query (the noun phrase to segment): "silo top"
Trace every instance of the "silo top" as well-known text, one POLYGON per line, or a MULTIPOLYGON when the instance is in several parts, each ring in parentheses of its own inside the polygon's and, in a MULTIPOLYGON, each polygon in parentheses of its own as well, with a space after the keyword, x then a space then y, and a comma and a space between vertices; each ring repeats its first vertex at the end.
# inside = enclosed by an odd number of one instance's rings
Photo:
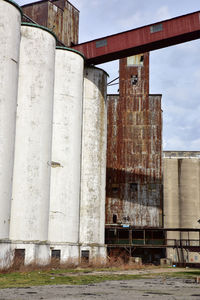
POLYGON ((110 77, 108 73, 103 69, 92 65, 88 65, 90 66, 87 66, 87 68, 91 68, 94 69, 99 70, 105 73, 107 77, 110 77))
POLYGON ((22 17, 23 15, 23 13, 21 7, 15 2, 11 0, 4 0, 4 1, 9 3, 14 6, 20 11, 21 15, 22 17))
POLYGON ((51 30, 46 27, 36 24, 32 23, 22 22, 21 26, 22 24, 22 26, 26 26, 38 28, 48 32, 53 35, 57 42, 57 38, 55 34, 51 30))
POLYGON ((66 47, 61 46, 57 46, 56 49, 59 50, 67 50, 78 54, 83 57, 84 61, 85 60, 85 56, 80 52, 74 49, 66 47))

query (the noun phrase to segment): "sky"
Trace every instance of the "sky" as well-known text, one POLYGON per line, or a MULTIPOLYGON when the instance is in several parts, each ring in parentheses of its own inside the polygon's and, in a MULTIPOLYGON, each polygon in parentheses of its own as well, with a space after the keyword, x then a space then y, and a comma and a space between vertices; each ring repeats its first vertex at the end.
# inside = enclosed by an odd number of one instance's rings
MULTIPOLYGON (((200 39, 194 41, 150 52, 150 93, 155 94, 162 94, 163 124, 163 150, 200 151, 200 39)), ((135 28, 196 11, 200 10, 200 0, 194 0, 117 0, 71 0, 70 2, 80 10, 80 19, 79 42, 83 42, 135 28)), ((107 71, 110 76, 109 81, 118 77, 118 61, 113 61, 105 64, 97 65, 107 71)), ((108 89, 108 93, 116 93, 119 87, 115 86, 108 89)), ((21 5, 33 2, 29 0, 17 0, 16 2, 21 5)))

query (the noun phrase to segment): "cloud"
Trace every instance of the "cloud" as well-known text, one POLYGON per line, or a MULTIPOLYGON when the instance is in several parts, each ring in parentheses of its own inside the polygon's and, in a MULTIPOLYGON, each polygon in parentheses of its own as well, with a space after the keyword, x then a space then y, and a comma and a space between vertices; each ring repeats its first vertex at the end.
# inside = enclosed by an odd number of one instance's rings
POLYGON ((166 6, 163 6, 159 7, 157 11, 156 12, 156 18, 159 20, 163 20, 171 18, 171 14, 170 14, 168 6, 164 5, 166 6))
MULTIPOLYGON (((186 43, 151 52, 150 57, 150 93, 163 93, 162 103, 164 124, 163 136, 164 138, 164 149, 193 150, 200 150, 199 138, 200 134, 200 90, 199 86, 200 78, 200 40, 186 43)), ((146 0, 127 0, 123 2, 118 0, 70 0, 71 3, 80 10, 80 42, 81 42, 142 26, 199 10, 199 0, 181 0, 181 6, 180 1, 168 0, 163 1, 157 0, 148 1, 146 0)), ((101 65, 110 75, 109 81, 118 76, 118 62, 109 62, 111 63, 101 65)), ((109 93, 116 93, 118 88, 117 85, 109 88, 109 93)), ((34 2, 29 0, 18 0, 17 2, 20 4, 34 2)))
POLYGON ((122 18, 118 20, 118 25, 122 28, 124 29, 122 30, 127 30, 127 28, 133 28, 141 26, 142 23, 143 25, 143 18, 142 13, 138 11, 139 12, 136 12, 130 15, 125 18, 122 18))

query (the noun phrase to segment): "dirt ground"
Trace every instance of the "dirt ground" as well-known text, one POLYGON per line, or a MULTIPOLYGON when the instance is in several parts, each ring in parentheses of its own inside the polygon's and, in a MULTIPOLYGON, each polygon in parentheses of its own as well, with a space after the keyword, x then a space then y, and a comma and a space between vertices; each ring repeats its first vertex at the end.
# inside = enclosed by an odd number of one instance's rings
MULTIPOLYGON (((196 283, 195 279, 166 278, 164 275, 156 278, 128 280, 112 281, 108 281, 96 284, 82 285, 77 286, 71 285, 43 286, 21 288, 3 289, 0 290, 0 300, 8 300, 16 299, 14 300, 35 299, 64 299, 73 300, 82 299, 86 300, 95 299, 117 300, 131 299, 129 300, 135 299, 139 300, 144 299, 176 299, 187 300, 191 299, 195 300, 200 299, 200 284, 196 283)), ((115 272, 115 274, 143 274, 152 273, 169 272, 169 270, 155 269, 157 270, 145 270, 125 271, 115 272)), ((177 268, 171 272, 180 271, 177 268)))

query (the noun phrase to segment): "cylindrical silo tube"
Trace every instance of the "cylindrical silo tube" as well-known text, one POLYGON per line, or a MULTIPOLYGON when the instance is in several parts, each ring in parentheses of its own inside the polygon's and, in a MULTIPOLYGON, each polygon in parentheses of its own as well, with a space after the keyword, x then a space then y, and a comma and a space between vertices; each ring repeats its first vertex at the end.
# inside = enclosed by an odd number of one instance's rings
POLYGON ((19 57, 20 39, 21 17, 21 11, 16 3, 9 1, 1 0, 0 3, 0 239, 4 239, 9 238, 10 214, 12 183, 14 149, 15 131, 16 117, 17 97, 18 75, 19 57))
MULTIPOLYGON (((53 123, 52 158, 50 205, 49 232, 49 239, 50 243, 65 243, 67 248, 67 242, 71 248, 73 245, 72 256, 77 257, 79 254, 78 248, 79 234, 79 212, 80 190, 80 173, 81 151, 82 106, 83 88, 83 78, 84 58, 79 52, 66 48, 57 47, 56 51, 55 68, 54 104, 53 123)), ((63 251, 61 251, 61 260, 67 259, 67 256, 63 257, 63 251)))
POLYGON ((53 100, 54 86, 55 50, 56 39, 54 35, 46 28, 32 24, 23 24, 21 31, 20 60, 19 71, 18 99, 15 150, 13 184, 11 212, 10 239, 21 241, 46 241, 48 237, 49 199, 50 191, 51 151, 52 135, 53 100))
POLYGON ((96 68, 86 68, 84 74, 84 86, 83 109, 82 151, 81 185, 80 230, 80 235, 81 251, 89 251, 91 258, 95 258, 98 256, 105 256, 104 240, 105 220, 105 190, 106 168, 106 150, 107 128, 106 92, 107 80, 107 75, 103 70, 96 68))

